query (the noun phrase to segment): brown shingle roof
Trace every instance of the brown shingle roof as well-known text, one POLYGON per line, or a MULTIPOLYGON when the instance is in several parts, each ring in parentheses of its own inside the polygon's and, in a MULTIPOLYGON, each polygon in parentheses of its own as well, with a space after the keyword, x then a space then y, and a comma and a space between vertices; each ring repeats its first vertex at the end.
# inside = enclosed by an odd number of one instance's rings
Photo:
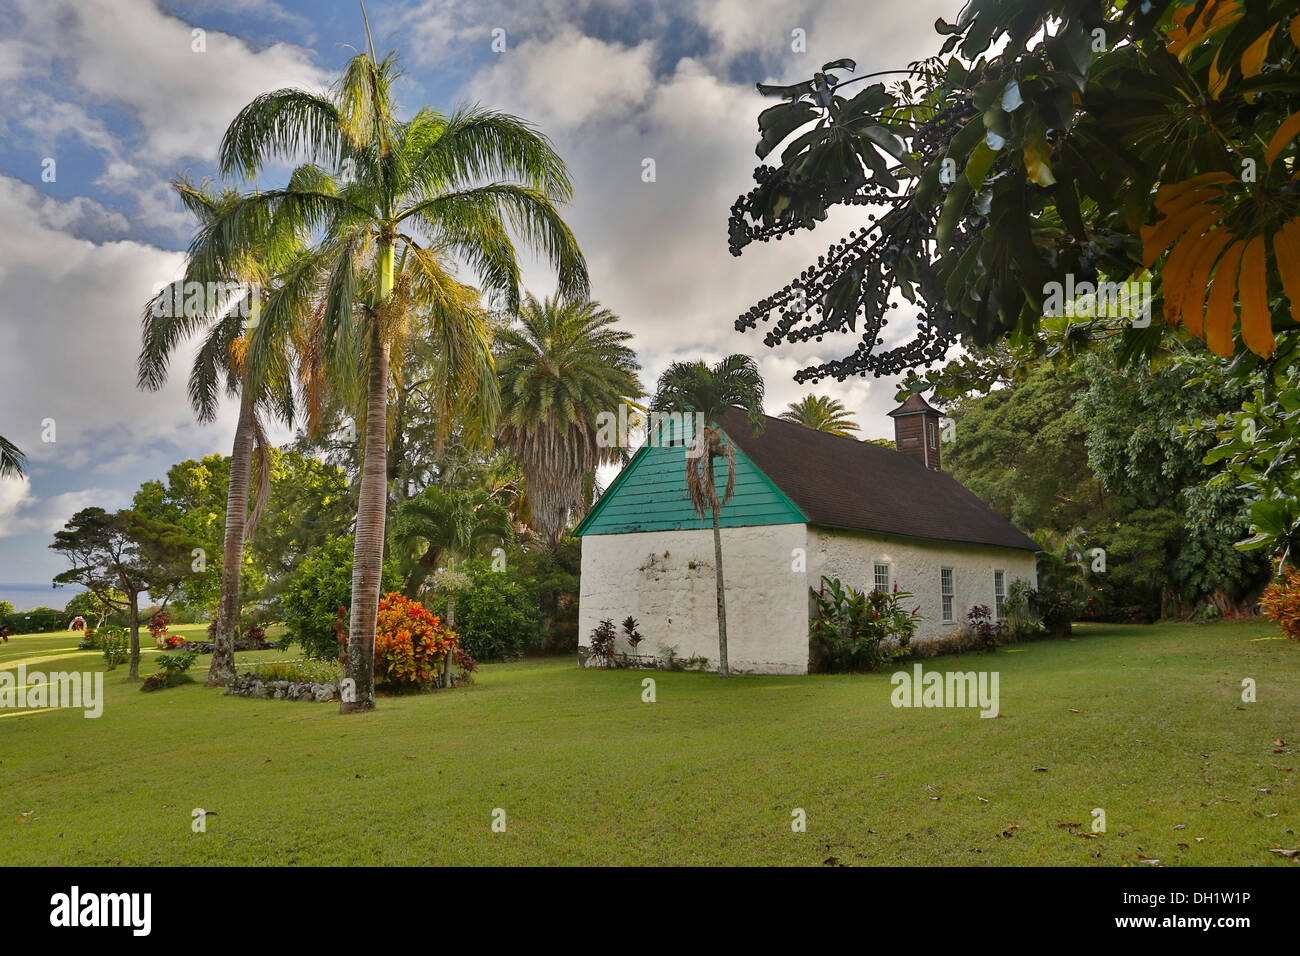
POLYGON ((944 471, 928 469, 907 454, 867 442, 832 435, 769 416, 763 434, 754 437, 743 412, 734 408, 724 415, 720 424, 746 456, 774 482, 802 510, 812 524, 937 540, 983 544, 1037 551, 1038 545, 944 471))

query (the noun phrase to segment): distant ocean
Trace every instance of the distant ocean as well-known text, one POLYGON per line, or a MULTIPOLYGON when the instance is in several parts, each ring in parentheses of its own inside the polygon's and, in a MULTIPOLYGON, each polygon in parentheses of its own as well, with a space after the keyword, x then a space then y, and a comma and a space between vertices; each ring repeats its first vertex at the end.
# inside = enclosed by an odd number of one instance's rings
POLYGON ((69 600, 84 589, 71 585, 63 586, 57 589, 47 585, 30 584, 0 583, 0 601, 9 601, 17 612, 27 611, 41 606, 59 609, 63 609, 69 600))

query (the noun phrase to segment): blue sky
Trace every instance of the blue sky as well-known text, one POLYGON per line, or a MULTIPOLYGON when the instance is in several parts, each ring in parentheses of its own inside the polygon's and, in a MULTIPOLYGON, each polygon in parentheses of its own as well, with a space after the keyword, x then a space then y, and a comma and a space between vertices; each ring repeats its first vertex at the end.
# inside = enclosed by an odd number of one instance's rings
MULTIPOLYGON (((47 582, 63 565, 47 547, 52 531, 81 506, 124 507, 139 484, 187 457, 230 450, 233 408, 208 425, 194 424, 183 394, 187 357, 178 355, 171 382, 161 393, 141 393, 133 386, 139 311, 153 287, 175 275, 192 226, 167 185, 174 175, 212 176, 219 137, 238 109, 258 93, 284 86, 325 89, 365 37, 356 0, 114 0, 0 0, 0 424, 0 431, 30 454, 30 478, 0 480, 0 584, 47 582)), ((726 218, 731 202, 751 185, 757 114, 766 104, 752 89, 757 81, 800 81, 828 59, 853 56, 864 70, 897 67, 935 52, 934 18, 955 15, 959 2, 926 0, 903 4, 879 0, 679 0, 672 2, 372 0, 367 5, 377 50, 398 49, 405 71, 399 93, 403 113, 475 102, 523 115, 551 137, 575 178, 575 200, 565 213, 589 259, 594 297, 613 310, 634 334, 647 388, 669 362, 743 351, 758 358, 768 384, 770 413, 811 391, 829 391, 856 411, 866 435, 889 435, 894 382, 863 380, 810 390, 791 382, 796 368, 852 348, 832 341, 773 351, 731 325, 738 314, 783 284, 856 222, 851 214, 792 240, 758 246, 735 260, 726 251, 726 218), (655 160, 655 182, 641 180, 645 159, 655 160)), ((534 262, 524 271, 528 289, 546 294, 553 280, 534 262)))

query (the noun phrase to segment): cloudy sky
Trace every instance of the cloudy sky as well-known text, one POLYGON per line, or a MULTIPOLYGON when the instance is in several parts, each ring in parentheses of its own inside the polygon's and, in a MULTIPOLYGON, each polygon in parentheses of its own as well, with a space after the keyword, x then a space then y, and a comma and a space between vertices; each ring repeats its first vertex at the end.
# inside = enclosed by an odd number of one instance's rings
MULTIPOLYGON (((141 393, 133 386, 139 310, 155 286, 176 274, 192 225, 167 186, 173 175, 212 176, 220 136, 239 108, 260 92, 285 86, 325 89, 365 38, 357 0, 0 0, 0 432, 29 453, 30 477, 0 480, 0 585, 45 584, 63 565, 47 548, 51 533, 79 507, 124 507, 139 484, 185 458, 230 450, 234 408, 204 427, 193 422, 184 394, 185 355, 178 357, 172 382, 161 393, 141 393)), ((828 59, 854 57, 860 71, 893 68, 935 52, 934 19, 957 14, 957 0, 823 0, 622 0, 370 0, 368 7, 377 50, 398 49, 406 72, 399 93, 404 116, 425 104, 447 109, 474 102, 517 113, 542 127, 569 165, 577 193, 566 214, 589 260, 594 295, 633 332, 649 388, 668 362, 744 351, 759 360, 768 384, 770 414, 810 391, 829 391, 855 411, 867 437, 890 435, 893 381, 862 380, 801 389, 790 376, 804 364, 846 353, 850 342, 767 350, 756 333, 735 333, 735 316, 785 283, 856 222, 833 218, 813 234, 748 248, 739 260, 728 254, 726 224, 730 203, 752 185, 757 114, 767 103, 753 91, 755 82, 803 80, 828 59), (643 182, 644 160, 654 159, 655 182, 643 182)), ((551 276, 535 265, 526 275, 533 292, 550 292, 551 276)))

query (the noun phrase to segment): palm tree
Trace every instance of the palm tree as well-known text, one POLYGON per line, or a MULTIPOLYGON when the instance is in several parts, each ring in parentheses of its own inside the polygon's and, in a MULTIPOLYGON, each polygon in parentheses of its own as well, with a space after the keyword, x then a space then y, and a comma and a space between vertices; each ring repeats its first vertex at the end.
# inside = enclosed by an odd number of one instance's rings
MULTIPOLYGON (((291 344, 283 334, 274 338, 251 335, 275 274, 291 263, 302 247, 297 235, 281 223, 266 231, 258 248, 240 260, 231 275, 208 274, 191 256, 184 276, 149 300, 142 315, 142 346, 138 361, 138 387, 156 391, 165 384, 171 352, 193 333, 203 332, 203 342, 195 356, 188 383, 189 398, 199 421, 210 422, 216 415, 224 378, 227 394, 239 396, 239 413, 233 442, 226 508, 219 603, 207 686, 223 685, 235 676, 234 653, 240 614, 240 585, 244 544, 255 528, 270 491, 270 460, 263 419, 268 412, 292 425, 294 414, 291 344), (263 354, 260 362, 249 361, 250 342, 263 354), (249 506, 251 482, 257 486, 250 515, 249 506), (238 280, 233 286, 225 286, 226 279, 238 280)), ((204 225, 241 199, 231 188, 216 194, 180 178, 172 183, 183 203, 204 225)))
POLYGON ((724 413, 734 407, 745 411, 755 435, 762 430, 764 384, 756 363, 748 356, 733 354, 711 367, 702 362, 672 363, 659 380, 651 408, 657 411, 694 412, 703 422, 703 433, 695 438, 693 446, 702 449, 699 455, 686 455, 686 479, 691 501, 698 515, 703 519, 706 510, 711 514, 714 546, 716 598, 719 638, 719 676, 729 676, 722 549, 718 514, 733 495, 735 482, 735 458, 733 445, 727 440, 718 423, 724 413), (720 500, 715 475, 715 459, 726 460, 727 483, 720 500))
POLYGON ((24 473, 25 456, 19 448, 11 442, 0 435, 0 477, 9 476, 22 477, 24 473))
MULTIPOLYGON (((511 232, 551 261, 564 294, 586 294, 586 262, 555 204, 569 200, 572 189, 564 164, 545 137, 519 118, 471 107, 447 116, 423 107, 408 122, 396 119, 393 88, 398 72, 395 53, 377 61, 372 48, 353 57, 332 96, 290 89, 263 94, 244 108, 228 128, 220 150, 222 172, 252 176, 269 161, 306 154, 298 183, 246 197, 213 221, 196 249, 219 272, 251 246, 276 217, 285 215, 318 238, 270 297, 255 335, 270 335, 305 312, 313 317, 307 342, 309 381, 329 378, 334 388, 365 394, 365 410, 355 543, 347 669, 356 691, 341 703, 342 712, 374 709, 373 652, 384 541, 387 491, 386 404, 391 349, 413 307, 431 308, 445 339, 449 376, 477 390, 492 368, 488 329, 478 318, 453 308, 447 259, 460 256, 475 270, 485 292, 498 294, 510 309, 518 306, 519 269, 511 232)), ((483 403, 483 414, 495 413, 495 403, 483 403)))
POLYGON ((849 433, 859 431, 859 426, 840 400, 827 396, 811 395, 789 405, 779 416, 781 419, 792 422, 823 432, 843 437, 855 437, 849 433))
POLYGON ((644 395, 637 373, 641 368, 627 342, 632 334, 617 328, 614 314, 590 299, 537 299, 529 294, 518 313, 519 322, 500 333, 496 358, 503 406, 499 437, 521 463, 534 519, 549 551, 558 547, 572 512, 584 510, 584 482, 602 464, 618 461, 625 448, 600 446, 596 417, 602 412, 617 413, 619 405, 644 395))
MULTIPOLYGON (((396 516, 394 536, 399 547, 408 554, 417 553, 408 589, 418 598, 430 576, 437 571, 440 584, 447 593, 446 624, 450 630, 455 628, 455 592, 464 583, 457 567, 458 563, 481 552, 486 544, 507 540, 511 532, 510 516, 506 508, 494 498, 489 490, 483 487, 452 489, 430 486, 401 505, 396 516)), ((443 683, 447 687, 450 670, 444 666, 443 683)))

